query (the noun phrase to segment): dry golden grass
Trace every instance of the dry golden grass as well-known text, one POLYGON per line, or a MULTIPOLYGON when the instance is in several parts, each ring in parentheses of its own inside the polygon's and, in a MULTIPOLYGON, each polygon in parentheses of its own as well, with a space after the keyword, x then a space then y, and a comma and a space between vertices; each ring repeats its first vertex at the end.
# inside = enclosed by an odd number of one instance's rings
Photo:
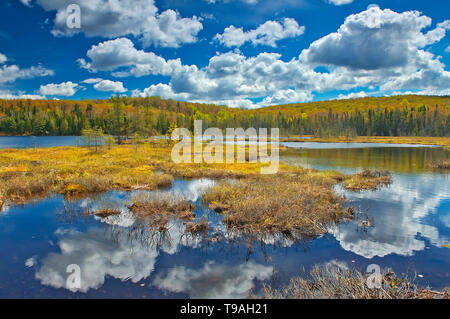
POLYGON ((177 197, 170 194, 156 193, 147 193, 145 194, 139 194, 132 199, 133 204, 128 208, 140 217, 159 215, 172 216, 178 215, 185 218, 190 219, 195 208, 193 204, 185 200, 181 197, 177 197))
POLYGON ((159 149, 151 149, 152 157, 148 156, 147 152, 134 152, 132 147, 119 146, 109 149, 105 148, 96 154, 87 148, 67 147, 47 148, 32 150, 0 150, 0 188, 3 194, 3 198, 15 202, 25 202, 31 199, 44 197, 57 192, 69 197, 82 196, 88 194, 101 192, 112 189, 120 189, 127 190, 143 188, 150 189, 171 185, 173 177, 166 174, 158 174, 155 170, 155 166, 160 160, 159 149))
POLYGON ((450 299, 450 289, 447 288, 441 291, 434 291, 424 288, 419 288, 408 278, 397 278, 393 272, 385 272, 381 277, 382 283, 381 288, 369 288, 366 282, 368 276, 354 269, 350 270, 335 263, 330 263, 324 265, 314 266, 306 278, 298 277, 293 278, 287 286, 277 289, 265 285, 262 298, 277 299, 450 299))
POLYGON ((138 194, 132 198, 133 203, 129 208, 136 216, 145 221, 145 226, 161 233, 167 232, 169 228, 169 219, 174 218, 181 218, 187 221, 195 218, 195 214, 193 212, 195 208, 193 204, 186 201, 182 198, 172 197, 167 194, 165 195, 161 193, 147 193, 143 194, 138 194))
POLYGON ((92 214, 98 216, 102 218, 108 217, 109 216, 118 215, 122 212, 120 210, 110 209, 103 209, 98 211, 92 212, 92 214))
POLYGON ((342 203, 343 199, 333 192, 332 187, 341 176, 314 172, 305 171, 301 172, 282 173, 272 176, 261 176, 249 178, 236 182, 225 182, 212 188, 203 195, 203 200, 209 203, 211 209, 224 214, 223 221, 230 231, 236 231, 252 233, 257 232, 265 233, 298 231, 305 235, 314 236, 319 233, 326 233, 326 223, 335 222, 344 217, 352 217, 352 214, 343 208, 342 203))
POLYGON ((161 232, 166 232, 169 228, 169 220, 177 218, 185 221, 185 233, 195 236, 200 235, 205 236, 209 228, 209 222, 204 218, 199 221, 194 221, 196 218, 196 214, 194 213, 195 205, 186 200, 184 197, 166 193, 147 193, 143 194, 139 194, 133 198, 133 203, 129 208, 136 216, 143 220, 154 230, 161 232))
MULTIPOLYGON (((88 148, 72 147, 62 147, 20 150, 16 149, 0 150, 0 201, 8 200, 15 203, 20 203, 58 193, 68 197, 80 197, 113 189, 124 190, 144 189, 151 190, 172 185, 173 177, 184 178, 207 177, 216 179, 229 177, 238 178, 260 174, 262 163, 201 164, 191 163, 174 164, 171 159, 171 147, 164 141, 154 141, 136 149, 131 145, 122 145, 109 148, 103 146, 98 153, 88 148)), ((288 167, 280 165, 281 169, 288 167)))
POLYGON ((197 222, 190 222, 186 224, 185 232, 195 236, 198 235, 200 235, 205 236, 207 233, 209 228, 209 224, 207 220, 203 218, 203 219, 197 222))
POLYGON ((350 190, 354 191, 371 190, 375 190, 383 186, 387 186, 387 185, 391 184, 392 180, 390 173, 386 171, 369 170, 365 170, 365 171, 355 174, 345 178, 342 184, 344 188, 350 190))

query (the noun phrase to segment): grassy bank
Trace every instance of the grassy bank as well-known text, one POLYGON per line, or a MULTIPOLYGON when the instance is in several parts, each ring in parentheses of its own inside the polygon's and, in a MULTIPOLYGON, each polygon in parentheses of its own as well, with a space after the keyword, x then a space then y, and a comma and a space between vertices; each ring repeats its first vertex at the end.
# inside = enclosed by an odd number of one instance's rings
POLYGON ((287 142, 308 142, 349 143, 349 142, 356 143, 376 143, 399 144, 431 145, 441 146, 447 149, 450 149, 450 137, 395 137, 373 136, 361 136, 350 138, 344 136, 338 137, 318 137, 310 136, 307 138, 297 137, 293 136, 292 138, 279 139, 282 141, 287 142))
POLYGON ((397 277, 393 272, 387 271, 380 275, 379 279, 381 284, 380 288, 370 288, 367 284, 368 274, 364 274, 356 269, 350 269, 337 263, 330 263, 323 265, 315 265, 309 273, 303 277, 296 277, 291 279, 289 284, 280 288, 275 288, 265 285, 262 296, 252 296, 256 298, 261 297, 275 299, 450 299, 450 288, 443 289, 442 291, 433 291, 427 288, 416 285, 413 280, 407 277, 401 278, 397 277))
POLYGON ((41 198, 52 194, 59 193, 69 197, 77 197, 114 189, 123 190, 146 189, 150 190, 171 185, 174 177, 183 178, 208 177, 212 178, 237 177, 242 177, 259 174, 262 164, 258 163, 212 164, 203 163, 199 164, 176 164, 171 161, 171 147, 162 142, 138 146, 128 145, 114 146, 110 148, 102 147, 97 153, 92 149, 81 147, 63 147, 28 149, 9 149, 0 151, 0 193, 2 201, 8 200, 14 203, 22 203, 35 198, 41 198))

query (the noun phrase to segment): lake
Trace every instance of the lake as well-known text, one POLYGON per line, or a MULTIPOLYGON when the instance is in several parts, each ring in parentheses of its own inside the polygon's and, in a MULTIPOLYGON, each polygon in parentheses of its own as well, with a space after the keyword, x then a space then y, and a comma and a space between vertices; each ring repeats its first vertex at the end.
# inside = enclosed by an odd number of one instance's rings
POLYGON ((9 148, 27 148, 40 147, 38 148, 46 147, 69 146, 73 146, 77 145, 77 138, 81 144, 82 138, 77 136, 0 136, 0 149, 9 148))
MULTIPOLYGON (((180 196, 194 203, 198 220, 206 215, 210 223, 216 226, 220 242, 214 242, 183 236, 185 225, 178 220, 171 220, 168 233, 163 236, 148 229, 145 224, 134 217, 127 207, 137 192, 112 191, 90 198, 67 202, 59 195, 24 205, 5 205, 0 216, 0 298, 109 298, 245 298, 252 289, 256 294, 264 282, 281 285, 316 264, 338 262, 364 271, 371 264, 378 264, 382 268, 390 268, 399 274, 419 275, 416 282, 437 289, 450 285, 450 249, 450 185, 449 174, 432 170, 428 164, 436 160, 449 159, 450 152, 438 147, 406 147, 373 145, 361 147, 315 143, 313 147, 296 146, 280 153, 281 160, 289 164, 321 169, 331 169, 352 173, 368 168, 389 169, 393 175, 393 183, 388 187, 372 192, 349 192, 336 185, 335 191, 346 196, 350 205, 358 208, 373 219, 374 227, 362 228, 357 220, 329 226, 329 234, 314 239, 267 236, 252 244, 226 234, 221 223, 221 217, 208 209, 201 202, 202 193, 216 182, 208 179, 178 180, 169 188, 157 191, 160 195, 180 196), (67 266, 73 264, 80 265, 82 279, 80 288, 74 291, 66 290, 67 266), (98 210, 112 206, 121 208, 120 215, 102 218, 84 215, 85 209, 98 210)), ((49 139, 47 143, 58 143, 49 139)))

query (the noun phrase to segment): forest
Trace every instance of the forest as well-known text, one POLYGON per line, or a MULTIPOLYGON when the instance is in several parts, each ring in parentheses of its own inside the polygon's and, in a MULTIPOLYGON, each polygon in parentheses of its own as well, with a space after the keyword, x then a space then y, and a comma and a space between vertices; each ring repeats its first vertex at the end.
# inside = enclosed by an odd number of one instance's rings
POLYGON ((174 127, 183 127, 193 129, 194 120, 199 119, 203 120, 203 127, 233 128, 242 127, 268 128, 279 127, 282 135, 314 135, 320 137, 347 136, 450 136, 450 97, 405 95, 390 97, 373 97, 345 100, 335 100, 264 107, 257 109, 238 109, 210 104, 203 104, 168 100, 157 97, 138 98, 134 97, 115 97, 105 100, 83 100, 79 101, 59 100, 0 100, 0 135, 81 135, 83 130, 90 129, 100 130, 105 134, 117 136, 130 136, 137 133, 142 136, 165 135, 174 127))

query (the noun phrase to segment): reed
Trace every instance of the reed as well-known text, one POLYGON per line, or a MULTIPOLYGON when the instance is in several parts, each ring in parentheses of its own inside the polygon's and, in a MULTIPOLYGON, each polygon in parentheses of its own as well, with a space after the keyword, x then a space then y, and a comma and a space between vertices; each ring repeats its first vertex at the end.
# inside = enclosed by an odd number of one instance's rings
POLYGON ((385 271, 381 276, 381 288, 370 288, 367 284, 368 274, 364 274, 356 269, 350 269, 337 263, 330 263, 323 265, 317 265, 313 267, 309 274, 302 277, 296 277, 291 279, 289 284, 280 288, 274 288, 269 285, 265 285, 263 291, 262 296, 253 296, 254 298, 283 299, 450 299, 450 289, 446 288, 441 291, 434 291, 427 288, 417 286, 412 279, 407 277, 399 278, 391 271, 385 271))
POLYGON ((261 176, 249 178, 235 182, 224 182, 212 188, 203 195, 203 201, 209 204, 210 208, 224 215, 223 220, 229 230, 234 231, 253 233, 266 233, 298 231, 305 235, 313 236, 327 232, 327 223, 335 222, 345 217, 353 218, 352 214, 343 207, 343 199, 333 192, 332 187, 336 182, 336 177, 326 173, 310 173, 306 172, 281 173, 274 176, 261 176))
POLYGON ((369 170, 365 170, 361 172, 350 176, 345 178, 342 184, 344 188, 350 190, 354 191, 373 190, 379 189, 381 187, 390 185, 392 183, 392 179, 391 174, 387 171, 369 170))

